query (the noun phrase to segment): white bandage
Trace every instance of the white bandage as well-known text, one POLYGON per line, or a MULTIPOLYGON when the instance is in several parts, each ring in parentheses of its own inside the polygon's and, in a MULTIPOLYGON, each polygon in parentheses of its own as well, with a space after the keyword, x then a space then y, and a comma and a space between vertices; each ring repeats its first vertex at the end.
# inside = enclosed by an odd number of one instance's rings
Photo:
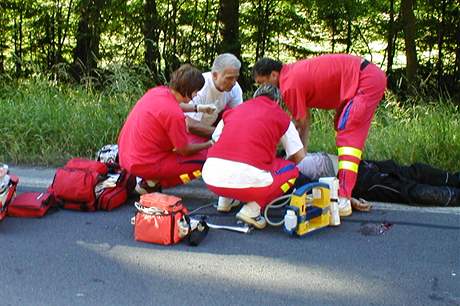
POLYGON ((210 114, 214 113, 216 110, 217 109, 216 106, 208 104, 201 104, 197 105, 197 112, 205 113, 210 114))

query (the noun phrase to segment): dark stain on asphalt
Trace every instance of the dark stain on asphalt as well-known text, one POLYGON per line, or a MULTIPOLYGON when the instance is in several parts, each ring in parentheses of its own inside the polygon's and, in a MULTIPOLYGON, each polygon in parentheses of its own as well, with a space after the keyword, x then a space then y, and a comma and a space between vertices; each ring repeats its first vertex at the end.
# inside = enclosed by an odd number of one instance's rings
POLYGON ((375 236, 382 235, 390 229, 393 225, 392 223, 386 222, 385 221, 381 223, 366 223, 362 224, 359 230, 360 233, 365 236, 375 236))
POLYGON ((92 282, 105 284, 105 281, 101 279, 96 278, 92 278, 91 280, 92 282))

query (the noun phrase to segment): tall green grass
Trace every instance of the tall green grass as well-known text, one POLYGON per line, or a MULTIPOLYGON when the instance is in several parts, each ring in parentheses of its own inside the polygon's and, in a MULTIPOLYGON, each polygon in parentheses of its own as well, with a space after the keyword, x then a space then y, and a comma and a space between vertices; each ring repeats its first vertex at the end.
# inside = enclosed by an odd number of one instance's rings
MULTIPOLYGON (((144 93, 146 89, 142 80, 135 76, 136 72, 123 70, 119 70, 108 79, 102 91, 96 91, 90 86, 58 85, 43 77, 20 81, 4 80, 0 81, 0 162, 15 164, 59 165, 68 159, 76 156, 92 158, 97 150, 103 145, 116 142, 118 133, 127 115, 134 104, 144 93)), ((381 160, 390 158, 402 163, 423 162, 446 169, 460 171, 460 108, 444 98, 427 102, 423 97, 404 103, 389 92, 380 105, 374 118, 364 152, 364 158, 381 160)), ((315 109, 313 112, 309 150, 336 153, 333 119, 334 112, 315 109)))
POLYGON ((59 86, 42 78, 20 81, 3 81, 0 88, 0 161, 14 164, 59 165, 71 157, 94 157, 95 152, 104 144, 116 143, 118 133, 129 111, 136 101, 143 93, 144 89, 140 82, 133 82, 127 87, 127 80, 112 80, 103 92, 99 92, 80 86, 59 86))

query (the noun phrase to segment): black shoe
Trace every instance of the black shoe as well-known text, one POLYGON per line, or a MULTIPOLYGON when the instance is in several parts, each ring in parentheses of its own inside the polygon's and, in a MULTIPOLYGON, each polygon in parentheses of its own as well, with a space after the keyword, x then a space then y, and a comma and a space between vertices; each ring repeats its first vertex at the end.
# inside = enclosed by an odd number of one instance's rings
POLYGON ((460 206, 460 188, 451 188, 452 192, 453 192, 451 200, 448 206, 460 206))

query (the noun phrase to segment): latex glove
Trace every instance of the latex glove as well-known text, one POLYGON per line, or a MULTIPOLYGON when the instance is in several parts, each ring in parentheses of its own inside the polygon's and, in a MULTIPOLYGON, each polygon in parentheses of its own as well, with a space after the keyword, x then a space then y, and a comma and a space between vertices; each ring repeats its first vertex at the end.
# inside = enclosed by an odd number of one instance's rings
POLYGON ((197 112, 205 113, 209 114, 213 114, 216 110, 217 109, 216 106, 208 104, 204 105, 205 104, 199 104, 197 107, 197 112))
POLYGON ((351 198, 351 204, 353 209, 359 211, 367 212, 371 210, 372 204, 369 202, 361 198, 359 199, 351 198))

